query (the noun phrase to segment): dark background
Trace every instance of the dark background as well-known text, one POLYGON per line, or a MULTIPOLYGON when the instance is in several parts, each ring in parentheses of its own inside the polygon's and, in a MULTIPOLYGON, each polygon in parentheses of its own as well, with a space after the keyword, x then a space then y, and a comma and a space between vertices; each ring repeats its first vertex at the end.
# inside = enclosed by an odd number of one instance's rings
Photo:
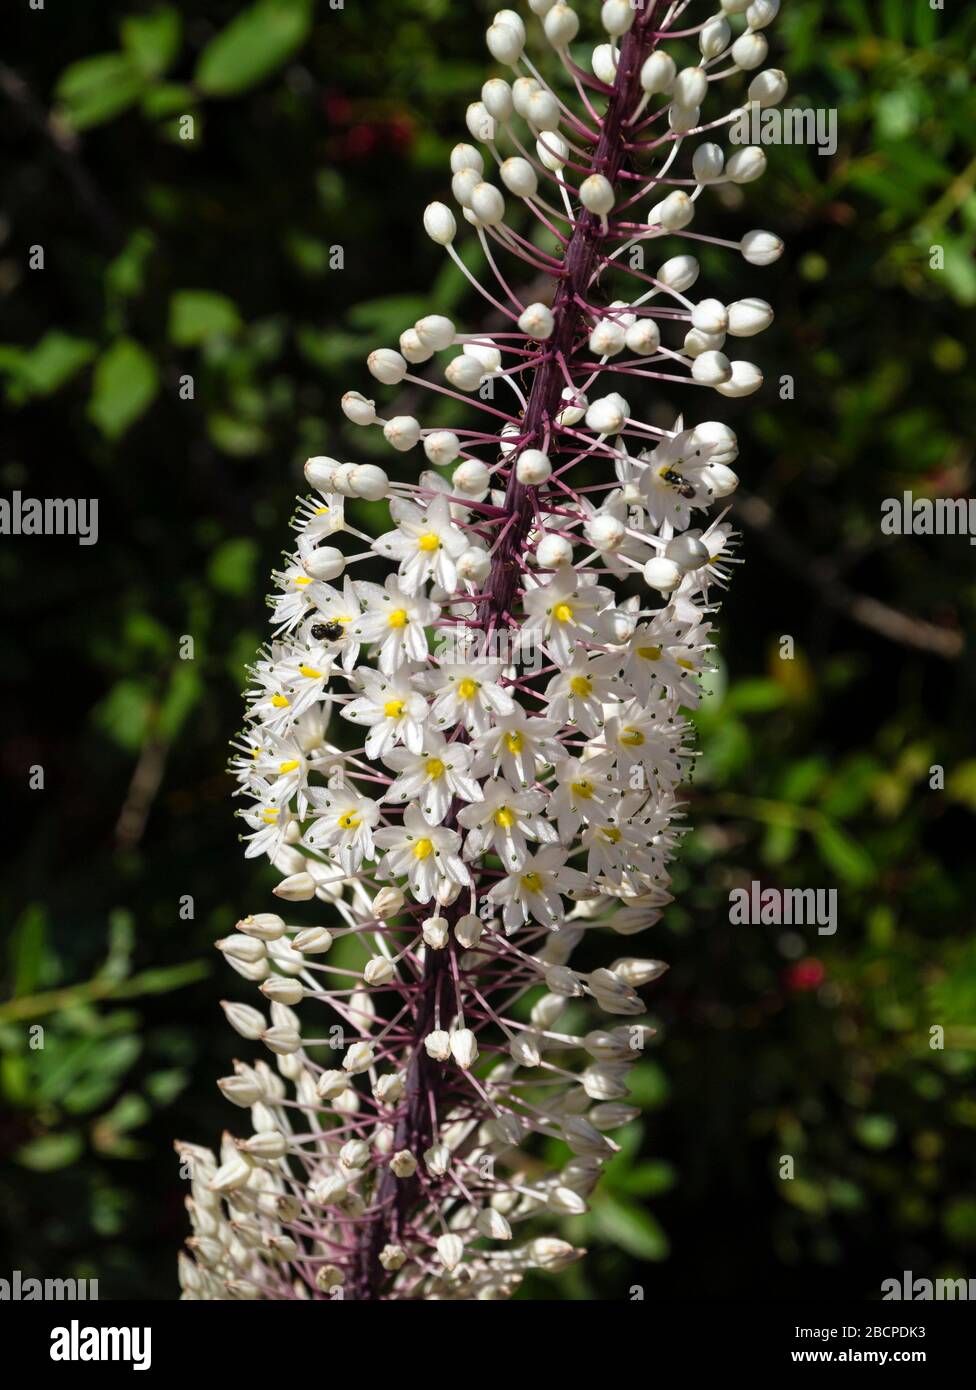
MULTIPOLYGON (((256 6, 211 0, 173 5, 7 1, 0 72, 0 385, 4 401, 0 495, 99 497, 99 544, 85 548, 69 537, 0 537, 5 855, 0 1020, 1 1273, 98 1277, 102 1296, 172 1297, 184 1219, 172 1137, 212 1143, 235 1117, 213 1086, 239 1048, 216 1001, 248 995, 210 946, 244 912, 268 908, 271 875, 241 857, 223 764, 240 716, 243 667, 263 638, 265 577, 289 539, 287 524, 309 452, 417 466, 342 420, 339 394, 368 386, 364 355, 435 309, 476 326, 480 309, 420 225, 425 202, 448 195, 447 155, 491 65, 481 39, 494 5, 433 0, 263 0, 256 6), (194 637, 195 660, 178 659, 182 636, 194 637), (195 138, 179 139, 178 119, 190 112, 195 138), (28 790, 28 769, 40 765, 45 788, 28 790)), ((888 496, 966 497, 973 489, 976 113, 967 65, 976 37, 972 6, 933 11, 924 0, 785 0, 770 59, 791 76, 790 105, 839 108, 841 146, 831 159, 806 148, 771 148, 768 176, 732 199, 704 199, 696 228, 727 236, 766 226, 785 236, 789 253, 768 272, 708 253, 702 283, 724 300, 760 293, 778 308, 776 326, 755 344, 767 388, 744 403, 665 392, 648 410, 728 419, 740 433, 744 554, 721 619, 721 674, 699 717, 702 748, 673 908, 637 948, 673 964, 649 998, 660 1034, 636 1081, 645 1117, 631 1127, 588 1216, 566 1225, 591 1258, 528 1296, 614 1300, 639 1283, 648 1297, 877 1297, 885 1277, 976 1275, 976 943, 974 925, 973 552, 965 537, 883 537, 879 505, 888 496), (838 933, 729 925, 728 891, 749 881, 839 889, 838 933), (782 376, 793 376, 795 400, 779 399, 782 376), (780 660, 782 636, 795 638, 795 659, 780 660)))

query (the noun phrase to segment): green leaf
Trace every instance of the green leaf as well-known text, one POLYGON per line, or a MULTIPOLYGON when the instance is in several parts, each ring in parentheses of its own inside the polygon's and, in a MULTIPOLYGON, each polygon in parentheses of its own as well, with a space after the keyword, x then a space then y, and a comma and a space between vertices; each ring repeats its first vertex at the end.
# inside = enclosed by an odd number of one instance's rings
POLYGON ((123 338, 116 341, 100 358, 95 369, 92 396, 89 405, 89 416, 104 436, 113 440, 119 438, 142 416, 151 404, 159 388, 159 379, 156 365, 146 349, 133 340, 123 338))
POLYGON ((33 904, 25 909, 16 926, 10 942, 10 956, 14 997, 32 993, 40 983, 46 943, 46 910, 39 904, 33 904))
POLYGON ((210 562, 209 573, 210 582, 221 592, 237 597, 247 594, 253 588, 253 575, 258 555, 258 545, 250 538, 240 538, 226 541, 215 552, 210 562))
POLYGON ((127 54, 109 53, 85 58, 69 66, 62 74, 55 88, 55 94, 63 109, 63 116, 77 131, 104 123, 128 108, 138 99, 144 84, 143 76, 127 54))
POLYGON ((260 0, 242 12, 207 45, 200 56, 195 75, 197 85, 209 96, 232 96, 245 91, 265 78, 289 58, 301 45, 307 37, 312 22, 313 0, 260 0))
POLYGON ((0 354, 0 370, 9 374, 8 396, 12 403, 19 404, 31 398, 51 395, 63 386, 94 357, 96 349, 92 342, 52 329, 42 337, 32 349, 24 350, 15 349, 0 354))
POLYGON ((173 294, 170 301, 169 322, 169 338, 175 345, 182 347, 197 346, 213 338, 231 336, 239 330, 242 322, 235 304, 223 295, 204 290, 183 290, 173 294))
POLYGON ((83 1147, 81 1136, 72 1131, 64 1133, 42 1136, 22 1146, 16 1153, 16 1160, 23 1166, 38 1172, 51 1172, 69 1166, 80 1156, 83 1147))
POLYGON ((847 834, 836 826, 828 823, 816 830, 816 840, 822 859, 847 883, 853 886, 864 886, 874 878, 875 870, 873 861, 867 851, 847 834))
POLYGON ((625 1250, 636 1258, 651 1261, 660 1261, 666 1258, 669 1252, 669 1242, 658 1221, 646 1210, 634 1203, 604 1193, 594 1207, 592 1213, 596 1227, 607 1240, 625 1250))
POLYGON ((175 59, 179 49, 182 35, 182 23, 179 13, 171 7, 164 7, 147 16, 129 16, 123 19, 120 28, 120 35, 123 46, 140 72, 148 77, 155 77, 165 72, 175 59))
POLYGON ((121 253, 108 265, 106 272, 106 286, 113 292, 123 298, 131 298, 143 290, 147 262, 156 245, 155 236, 145 228, 134 231, 121 253))

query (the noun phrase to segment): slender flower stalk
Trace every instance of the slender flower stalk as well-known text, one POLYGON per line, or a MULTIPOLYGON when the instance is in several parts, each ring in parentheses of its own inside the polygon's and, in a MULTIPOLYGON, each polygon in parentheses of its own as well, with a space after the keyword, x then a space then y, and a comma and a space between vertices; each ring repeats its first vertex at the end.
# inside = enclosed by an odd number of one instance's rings
POLYGON ((653 925, 670 899, 668 866, 681 836, 679 788, 693 757, 684 711, 695 708, 713 644, 711 617, 733 561, 734 537, 721 504, 736 488, 734 432, 715 420, 667 429, 641 419, 629 403, 655 381, 745 397, 762 384, 754 364, 726 356, 727 339, 753 337, 773 320, 765 301, 688 297, 700 276, 694 241, 733 247, 753 266, 775 261, 783 243, 761 230, 729 243, 688 230, 707 188, 752 182, 765 168, 762 150, 715 144, 746 100, 771 106, 786 94, 783 73, 762 67, 779 0, 723 0, 716 15, 695 0, 606 0, 601 40, 583 64, 577 13, 554 0, 529 0, 555 58, 531 61, 522 17, 502 9, 486 33, 489 51, 509 76, 488 79, 451 157, 452 194, 482 247, 487 283, 481 283, 455 250, 456 216, 441 202, 427 207, 423 224, 486 301, 498 330, 463 330, 439 313, 425 316, 367 362, 378 384, 419 387, 471 407, 478 417, 457 430, 378 410, 375 401, 350 390, 341 407, 354 425, 380 429, 394 451, 424 450, 427 472, 310 458, 294 550, 274 578, 273 637, 251 668, 246 727, 234 757, 248 857, 267 857, 283 877, 274 892, 285 903, 319 902, 328 923, 292 924, 273 912, 247 916, 219 946, 229 964, 264 995, 264 1004, 225 1003, 229 1025, 272 1057, 239 1063, 219 1087, 251 1119, 249 1138, 224 1137, 219 1154, 179 1142, 192 1185, 190 1254, 180 1257, 185 1298, 489 1299, 511 1295, 527 1270, 558 1271, 583 1253, 550 1232, 558 1217, 583 1213, 618 1130, 636 1116, 626 1078, 650 1036, 639 991, 667 968, 654 958, 599 950, 607 930, 625 939, 653 925), (373 539, 346 518, 346 499, 387 500, 392 528, 373 539), (730 113, 713 115, 711 96, 724 78, 748 89, 730 113), (556 1172, 543 1168, 538 1137, 563 1141, 566 1157, 556 1172), (549 277, 550 293, 526 303, 515 286, 521 278, 549 277), (356 564, 389 562, 384 584, 352 578, 356 564), (445 353, 444 386, 431 373, 445 353), (587 968, 569 964, 582 946, 587 968))

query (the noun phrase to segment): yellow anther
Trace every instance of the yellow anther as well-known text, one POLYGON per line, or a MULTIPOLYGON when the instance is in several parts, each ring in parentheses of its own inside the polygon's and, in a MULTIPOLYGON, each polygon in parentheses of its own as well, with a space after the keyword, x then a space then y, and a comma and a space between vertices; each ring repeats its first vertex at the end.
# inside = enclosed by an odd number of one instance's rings
POLYGON ((500 807, 494 814, 494 818, 495 824, 501 828, 509 828, 516 823, 517 818, 514 812, 506 807, 500 807))
POLYGON ((641 657, 647 660, 656 661, 660 659, 662 654, 662 648, 659 646, 648 646, 637 648, 637 654, 641 657))
POLYGON ((429 779, 436 780, 443 776, 445 769, 444 763, 436 757, 432 757, 427 760, 426 767, 426 774, 429 779))
POLYGON ((421 838, 413 845, 413 854, 415 858, 422 861, 429 857, 433 850, 433 842, 427 838, 421 838))
POLYGON ((573 694, 582 698, 588 697, 592 692, 592 679, 587 676, 578 676, 571 677, 570 684, 570 688, 573 694))
POLYGON ((586 779, 571 783, 571 789, 576 797, 586 800, 592 799, 594 793, 593 784, 586 779))
POLYGON ((618 742, 629 747, 640 747, 646 742, 646 738, 643 732, 632 726, 627 726, 622 731, 618 742))
POLYGON ((480 687, 479 683, 471 678, 463 678, 458 685, 458 694, 462 700, 470 700, 476 696, 480 687))
POLYGON ((418 537, 417 545, 420 550, 424 552, 432 552, 437 550, 440 545, 440 540, 436 533, 430 532, 418 537))
POLYGON ((506 733, 504 737, 504 742, 507 749, 513 755, 520 753, 524 745, 524 740, 522 734, 518 731, 506 733))
POLYGON ((296 759, 282 761, 279 765, 279 773, 284 775, 293 771, 300 766, 300 761, 296 759))
POLYGON ((399 699, 395 699, 385 702, 384 707, 384 713, 387 718, 398 719, 402 717, 404 710, 404 701, 399 699))
POLYGON ((561 603, 555 606, 553 610, 553 615, 556 620, 561 623, 568 623, 573 621, 574 617, 574 610, 569 604, 561 603))
POLYGON ((401 629, 407 625, 408 621, 408 616, 407 611, 401 608, 390 613, 387 620, 389 627, 395 629, 401 629))
POLYGON ((344 830, 357 828, 361 823, 361 818, 353 811, 347 811, 338 817, 338 827, 344 830))
POLYGON ((279 708, 284 708, 289 706, 290 702, 283 694, 276 694, 272 696, 271 702, 274 707, 279 708))
POLYGON ((320 679, 322 675, 322 671, 302 663, 299 667, 300 674, 304 677, 310 679, 320 679))

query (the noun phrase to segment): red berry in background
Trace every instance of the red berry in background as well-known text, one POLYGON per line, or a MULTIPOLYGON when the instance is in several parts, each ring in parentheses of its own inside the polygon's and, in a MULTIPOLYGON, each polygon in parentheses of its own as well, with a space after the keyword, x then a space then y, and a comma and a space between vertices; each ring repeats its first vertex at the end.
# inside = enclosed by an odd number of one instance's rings
POLYGON ((795 992, 806 992, 817 988, 823 982, 826 973, 822 962, 816 958, 808 957, 792 965, 785 973, 785 984, 788 989, 795 992))

